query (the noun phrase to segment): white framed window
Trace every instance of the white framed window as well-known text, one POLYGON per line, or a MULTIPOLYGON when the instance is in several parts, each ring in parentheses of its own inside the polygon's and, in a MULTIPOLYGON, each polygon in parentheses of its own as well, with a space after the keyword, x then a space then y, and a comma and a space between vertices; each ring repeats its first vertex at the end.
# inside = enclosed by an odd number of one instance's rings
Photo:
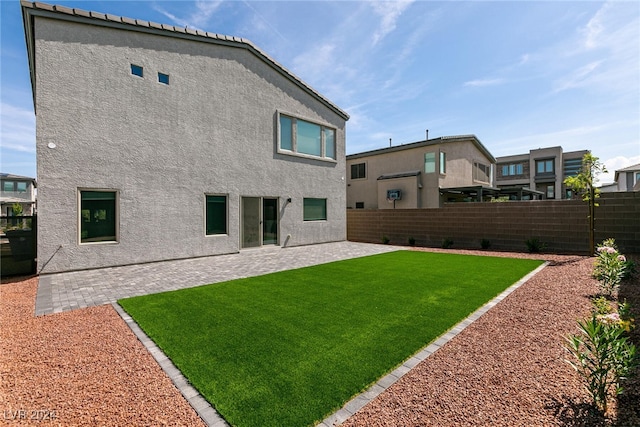
POLYGON ((436 161, 435 152, 427 152, 424 156, 424 169, 425 173, 435 173, 436 167, 436 161))
POLYGON ((113 243, 118 242, 118 236, 119 212, 118 205, 119 193, 115 190, 91 189, 79 189, 78 194, 79 244, 98 243, 113 243))
POLYGON ((278 113, 278 152, 283 153, 315 158, 336 160, 336 129, 329 126, 312 122, 281 113, 278 113))

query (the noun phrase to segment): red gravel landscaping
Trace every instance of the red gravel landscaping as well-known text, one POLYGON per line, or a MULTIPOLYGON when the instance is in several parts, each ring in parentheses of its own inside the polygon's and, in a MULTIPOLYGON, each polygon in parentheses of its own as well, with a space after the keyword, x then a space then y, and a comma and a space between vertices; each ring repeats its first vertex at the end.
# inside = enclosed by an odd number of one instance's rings
MULTIPOLYGON (((596 281, 590 277, 594 258, 571 256, 537 255, 552 263, 548 266, 344 423, 344 427, 367 426, 584 426, 599 425, 640 426, 640 377, 626 383, 626 392, 610 409, 607 419, 599 419, 590 410, 588 395, 576 373, 564 359, 571 356, 563 349, 564 337, 577 332, 576 320, 590 315, 590 297, 598 292, 596 281)), ((111 306, 101 306, 34 318, 37 277, 4 281, 0 288, 0 418, 7 425, 205 425, 111 306), (24 414, 25 418, 55 416, 55 420, 16 419, 24 414)), ((624 284, 619 295, 633 304, 636 319, 640 319, 640 285, 636 282, 624 284)), ((528 254, 505 254, 475 251, 454 251, 460 253, 506 256, 535 257, 528 254)), ((640 327, 632 332, 636 345, 640 344, 640 327)))

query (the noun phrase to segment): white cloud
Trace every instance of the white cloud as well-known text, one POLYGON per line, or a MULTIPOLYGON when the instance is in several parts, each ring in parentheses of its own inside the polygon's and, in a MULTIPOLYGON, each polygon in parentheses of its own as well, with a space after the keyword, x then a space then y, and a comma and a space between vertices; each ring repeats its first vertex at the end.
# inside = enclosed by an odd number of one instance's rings
POLYGON ((590 85, 594 71, 601 65, 602 61, 595 61, 580 67, 567 76, 565 76, 556 83, 557 86, 554 92, 559 92, 570 89, 590 85))
POLYGON ((395 30, 397 21, 402 13, 413 3, 413 0, 407 1, 375 1, 370 3, 375 13, 381 17, 381 21, 376 31, 374 32, 372 42, 374 46, 383 39, 388 34, 395 30))
POLYGON ((605 160, 600 159, 603 163, 608 173, 604 173, 599 176, 599 183, 605 184, 614 182, 615 178, 615 171, 628 167, 633 165, 640 164, 640 155, 631 157, 618 156, 605 160))
POLYGON ((1 125, 0 130, 0 139, 2 142, 2 149, 4 150, 27 153, 35 153, 35 116, 32 111, 20 108, 6 103, 2 103, 0 111, 0 121, 1 125))
POLYGON ((489 86, 493 86, 501 84, 505 82, 505 80, 500 78, 495 78, 497 79, 480 79, 468 81, 464 83, 464 86, 481 87, 489 86))
POLYGON ((185 18, 181 18, 155 5, 152 7, 157 11, 179 25, 185 27, 202 30, 204 25, 205 27, 213 15, 218 9, 222 3, 222 0, 211 1, 201 0, 197 0, 195 3, 196 10, 187 17, 185 18))
POLYGON ((599 37, 604 30, 604 26, 603 22, 604 15, 610 7, 610 3, 605 3, 602 8, 598 11, 581 31, 585 35, 584 42, 584 46, 588 49, 596 48, 599 44, 599 37))

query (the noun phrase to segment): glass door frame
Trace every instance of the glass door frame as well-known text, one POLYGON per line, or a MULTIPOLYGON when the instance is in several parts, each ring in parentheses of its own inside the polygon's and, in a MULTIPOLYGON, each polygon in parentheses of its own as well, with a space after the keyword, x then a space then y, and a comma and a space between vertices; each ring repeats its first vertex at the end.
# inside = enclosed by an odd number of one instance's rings
POLYGON ((240 196, 240 222, 239 227, 240 249, 258 248, 267 245, 278 245, 279 239, 280 216, 279 207, 280 205, 278 197, 246 196, 240 196), (270 234, 269 232, 265 233, 265 228, 275 220, 275 231, 271 232, 276 236, 265 244, 265 234, 270 234), (275 202, 274 218, 265 218, 265 210, 266 202, 275 202), (256 206, 245 206, 245 201, 248 205, 251 200, 258 200, 257 207, 258 212, 255 211, 256 206), (255 234, 257 231, 257 237, 251 234, 248 241, 245 237, 249 233, 255 234), (246 211, 247 207, 252 211, 246 211))

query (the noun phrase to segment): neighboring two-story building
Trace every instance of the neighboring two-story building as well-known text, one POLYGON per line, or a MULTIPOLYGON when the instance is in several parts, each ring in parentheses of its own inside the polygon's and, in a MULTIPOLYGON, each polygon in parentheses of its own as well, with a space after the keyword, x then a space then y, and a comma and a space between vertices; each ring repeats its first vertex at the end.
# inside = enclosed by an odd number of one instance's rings
POLYGON ((14 205, 19 204, 21 208, 21 215, 28 216, 35 214, 36 202, 36 181, 34 178, 4 173, 0 173, 0 216, 13 216, 17 214, 14 209, 14 205))
POLYGON ((576 175, 581 169, 583 156, 590 152, 586 150, 564 153, 561 146, 535 149, 526 154, 497 157, 496 184, 503 195, 509 195, 511 199, 520 200, 544 198, 545 199, 563 199, 572 198, 571 190, 563 184, 565 178, 576 175))
POLYGON ((305 245, 346 239, 345 128, 348 115, 249 41, 213 33, 23 0, 22 9, 36 116, 36 141, 38 169, 38 259, 43 273, 223 254, 269 245, 305 245))
POLYGON ((604 185, 599 189, 603 192, 617 192, 640 191, 640 164, 636 164, 615 171, 614 178, 616 182, 604 185))
POLYGON ((490 199, 497 194, 497 189, 493 186, 494 167, 496 160, 475 135, 446 136, 354 154, 347 155, 347 208, 360 209, 379 209, 438 208, 445 202, 462 201, 481 201, 490 199))

